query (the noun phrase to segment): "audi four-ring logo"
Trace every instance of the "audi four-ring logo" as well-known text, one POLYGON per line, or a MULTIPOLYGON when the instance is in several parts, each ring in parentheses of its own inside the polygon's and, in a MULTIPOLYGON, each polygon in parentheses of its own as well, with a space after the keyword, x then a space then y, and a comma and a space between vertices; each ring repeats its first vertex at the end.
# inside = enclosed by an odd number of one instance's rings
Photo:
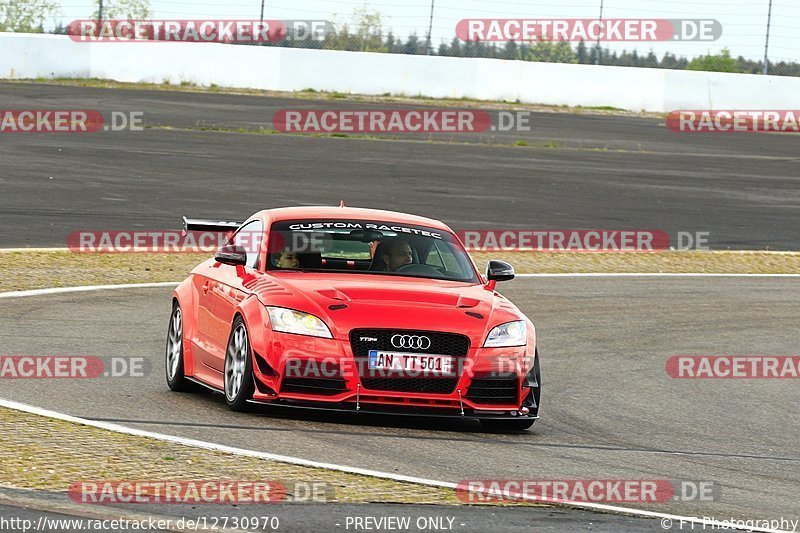
POLYGON ((431 347, 431 339, 427 336, 407 335, 403 335, 397 334, 391 337, 391 343, 395 348, 414 349, 418 349, 425 350, 431 347))

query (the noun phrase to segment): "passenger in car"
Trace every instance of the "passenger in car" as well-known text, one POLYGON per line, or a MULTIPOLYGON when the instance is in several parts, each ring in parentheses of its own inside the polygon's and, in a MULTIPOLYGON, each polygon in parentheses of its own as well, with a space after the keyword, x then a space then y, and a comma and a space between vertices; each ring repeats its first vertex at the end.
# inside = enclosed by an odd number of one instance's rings
POLYGON ((296 269, 300 267, 300 261, 299 257, 297 253, 289 250, 283 250, 278 256, 275 263, 278 268, 287 269, 296 269))

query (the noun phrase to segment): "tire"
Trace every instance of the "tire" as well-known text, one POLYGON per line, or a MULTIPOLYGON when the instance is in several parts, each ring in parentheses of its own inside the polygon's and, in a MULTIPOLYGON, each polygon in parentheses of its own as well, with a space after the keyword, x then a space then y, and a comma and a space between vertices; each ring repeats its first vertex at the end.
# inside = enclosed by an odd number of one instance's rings
POLYGON ((174 302, 169 324, 166 347, 165 360, 165 370, 167 385, 172 391, 181 392, 191 392, 197 390, 197 386, 186 378, 184 373, 183 348, 183 323, 182 312, 179 304, 174 302))
POLYGON ((481 419, 480 422, 483 427, 490 430, 513 430, 520 431, 530 429, 534 424, 537 419, 527 418, 514 418, 512 419, 481 419))
POLYGON ((232 411, 247 411, 247 401, 252 397, 255 387, 252 364, 252 354, 246 327, 242 318, 237 316, 233 324, 226 352, 224 371, 224 391, 226 402, 232 411))

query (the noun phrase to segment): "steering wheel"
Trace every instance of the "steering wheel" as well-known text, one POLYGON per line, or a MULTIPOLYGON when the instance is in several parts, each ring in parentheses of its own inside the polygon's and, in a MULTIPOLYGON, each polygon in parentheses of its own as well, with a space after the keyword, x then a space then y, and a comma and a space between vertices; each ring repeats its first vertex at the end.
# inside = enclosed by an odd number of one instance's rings
POLYGON ((422 264, 414 263, 408 263, 410 264, 403 265, 397 268, 394 272, 401 273, 440 276, 441 272, 435 268, 431 266, 422 264))

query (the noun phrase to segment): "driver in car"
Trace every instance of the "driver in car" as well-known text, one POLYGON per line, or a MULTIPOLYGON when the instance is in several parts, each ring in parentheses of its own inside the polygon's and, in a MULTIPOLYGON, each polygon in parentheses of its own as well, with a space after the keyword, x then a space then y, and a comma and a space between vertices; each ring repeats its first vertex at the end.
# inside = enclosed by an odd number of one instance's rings
POLYGON ((389 246, 382 255, 382 258, 387 267, 387 271, 392 272, 405 265, 411 264, 413 261, 413 256, 412 249, 408 242, 402 239, 393 239, 389 246))

